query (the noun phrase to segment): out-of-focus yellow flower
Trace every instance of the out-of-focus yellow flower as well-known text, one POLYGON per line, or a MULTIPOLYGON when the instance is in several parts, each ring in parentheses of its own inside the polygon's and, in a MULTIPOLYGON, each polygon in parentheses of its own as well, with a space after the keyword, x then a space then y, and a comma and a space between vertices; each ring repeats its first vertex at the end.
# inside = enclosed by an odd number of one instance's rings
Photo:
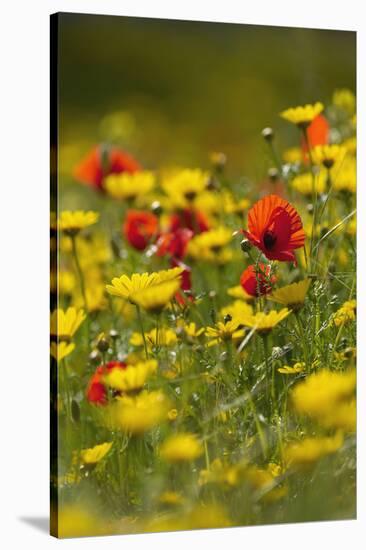
POLYGON ((356 235, 357 231, 357 222, 356 218, 353 218, 347 223, 346 230, 349 235, 354 236, 356 235))
POLYGON ((133 392, 140 391, 148 379, 152 374, 156 372, 158 366, 156 360, 148 360, 150 361, 140 362, 134 365, 130 365, 123 369, 111 369, 102 377, 105 384, 115 390, 128 393, 133 392))
POLYGON ((226 214, 241 214, 243 215, 245 211, 249 208, 250 204, 249 200, 245 198, 238 198, 233 196, 230 192, 225 190, 221 193, 220 199, 223 205, 223 209, 226 214))
POLYGON ((342 431, 350 433, 355 432, 357 420, 357 416, 356 399, 352 399, 346 402, 342 402, 333 409, 324 415, 321 419, 321 423, 323 427, 329 428, 333 428, 338 429, 342 431))
POLYGON ((340 432, 331 437, 309 437, 297 442, 288 444, 284 450, 284 460, 287 466, 287 467, 298 468, 307 468, 325 456, 332 454, 339 450, 343 444, 343 437, 340 432))
POLYGON ((103 525, 103 523, 97 515, 78 504, 68 504, 68 505, 60 507, 58 514, 58 532, 57 534, 59 538, 67 538, 76 537, 95 536, 105 534, 108 532, 108 525, 103 525))
POLYGON ((191 433, 178 433, 167 438, 160 447, 159 453, 163 460, 172 463, 185 462, 194 460, 203 454, 203 448, 202 443, 198 440, 197 436, 191 433))
POLYGON ((79 237, 78 244, 78 254, 81 266, 84 273, 84 277, 88 277, 91 266, 94 267, 109 262, 112 258, 112 253, 110 245, 104 234, 99 233, 94 233, 88 238, 79 237))
POLYGON ((206 336, 212 340, 208 344, 209 347, 219 344, 221 342, 226 342, 238 339, 243 338, 244 334, 243 330, 238 328, 240 323, 235 319, 234 319, 226 323, 220 322, 216 323, 215 327, 206 327, 206 336))
POLYGON ((92 211, 88 211, 79 210, 75 211, 61 211, 60 217, 58 221, 58 225, 59 229, 65 232, 70 235, 75 235, 81 230, 94 224, 98 221, 99 217, 99 213, 92 211))
POLYGON ((339 166, 335 165, 332 169, 331 176, 332 174, 332 186, 335 191, 342 192, 355 193, 357 186, 356 159, 348 154, 344 159, 339 166))
POLYGON ((185 499, 183 498, 181 494, 174 491, 164 491, 159 497, 159 502, 166 505, 173 506, 177 506, 181 505, 185 503, 185 499))
POLYGON ((184 321, 181 325, 186 335, 191 338, 197 338, 203 334, 205 330, 205 328, 203 327, 199 328, 195 325, 197 324, 193 322, 185 323, 184 321))
POLYGON ((220 309, 220 314, 223 318, 228 315, 231 316, 232 320, 240 322, 241 317, 244 316, 250 315, 254 312, 252 306, 243 301, 244 300, 237 299, 230 304, 220 309))
POLYGON ((283 159, 285 163, 294 164, 298 164, 302 163, 303 158, 303 154, 302 150, 298 147, 294 147, 288 149, 283 152, 283 159))
POLYGON ((277 369, 279 373, 286 374, 297 374, 305 370, 305 363, 303 362, 297 362, 291 367, 287 365, 284 366, 277 369))
POLYGON ((308 126, 316 116, 317 116, 323 111, 324 107, 321 102, 317 102, 314 104, 308 104, 304 106, 299 106, 282 111, 280 114, 281 117, 290 122, 299 126, 308 126))
POLYGON ((149 171, 139 171, 134 173, 129 173, 125 172, 118 174, 110 174, 104 181, 104 188, 109 195, 116 199, 121 199, 131 201, 150 192, 155 187, 155 174, 149 171))
POLYGON ((50 332, 52 336, 57 336, 58 340, 62 340, 69 342, 76 332, 86 317, 83 309, 77 309, 74 307, 70 307, 65 311, 62 309, 57 309, 52 312, 50 320, 50 332))
POLYGON ((224 508, 214 504, 201 505, 195 507, 188 512, 183 513, 179 510, 179 514, 170 514, 162 515, 147 522, 144 527, 144 532, 160 532, 186 530, 219 528, 228 527, 233 525, 224 508))
POLYGON ((345 154, 346 150, 342 145, 333 144, 331 145, 319 145, 315 147, 312 151, 312 156, 313 162, 317 164, 322 165, 329 170, 336 162, 341 162, 345 154))
MULTIPOLYGON (((338 412, 342 406, 354 401, 354 395, 356 384, 356 372, 354 369, 344 372, 334 372, 324 369, 311 375, 303 382, 296 385, 291 394, 291 399, 295 409, 299 413, 304 414, 316 420, 325 427, 344 428, 339 422, 339 416, 338 412)), ((347 410, 347 416, 345 423, 348 427, 355 418, 355 408, 353 413, 352 409, 353 405, 349 407, 345 406, 345 410, 347 410)))
POLYGON ((224 264, 232 260, 233 256, 233 251, 227 247, 232 238, 232 231, 225 227, 221 226, 217 228, 207 231, 195 236, 188 244, 187 254, 196 259, 201 261, 205 261, 220 264, 224 264))
POLYGON ((281 470, 280 466, 272 463, 270 463, 266 469, 253 465, 248 466, 244 473, 244 477, 252 486, 256 491, 263 492, 261 499, 266 502, 274 502, 282 498, 287 495, 288 489, 286 485, 278 486, 275 483, 276 478, 281 474, 281 470))
POLYGON ((230 487, 237 486, 243 479, 243 473, 247 467, 246 463, 231 465, 224 464, 221 459, 217 458, 211 462, 210 469, 201 470, 198 482, 200 486, 212 483, 230 487))
POLYGON ((151 429, 166 420, 168 411, 170 407, 170 402, 161 390, 149 392, 144 390, 135 396, 131 396, 125 395, 114 400, 114 402, 105 409, 105 421, 108 427, 133 434, 141 434, 151 429))
POLYGON ((50 348, 50 352, 51 356, 55 358, 58 361, 60 361, 67 356, 72 353, 72 352, 75 348, 75 344, 71 342, 72 343, 68 343, 64 341, 59 343, 53 342, 51 342, 50 348))
POLYGON ((140 306, 144 309, 153 313, 160 313, 165 306, 172 300, 179 289, 181 284, 180 277, 172 280, 164 282, 160 284, 151 286, 131 294, 129 299, 132 302, 140 306))
POLYGON ((259 312, 254 315, 250 315, 241 318, 242 324, 246 326, 256 330, 259 334, 265 334, 271 331, 274 327, 288 316, 292 312, 288 309, 284 308, 279 311, 275 311, 273 310, 268 313, 259 312))
POLYGON ((250 295, 243 289, 241 285, 237 285, 237 286, 232 287, 227 290, 227 294, 232 297, 235 298, 243 300, 248 300, 246 301, 254 300, 254 297, 250 295))
POLYGON ((74 289, 76 284, 76 280, 74 275, 71 271, 63 270, 58 272, 58 276, 56 277, 54 290, 56 291, 56 284, 58 284, 58 292, 63 295, 70 295, 74 289))
POLYGON ((342 145, 345 149, 347 153, 351 156, 357 155, 356 154, 357 148, 357 138, 354 136, 343 141, 342 145))
MULTIPOLYGON (((155 328, 145 334, 146 341, 149 346, 171 346, 177 344, 177 337, 176 333, 172 330, 168 328, 160 328, 157 334, 156 328, 155 328)), ((135 331, 131 336, 130 340, 130 344, 137 347, 143 345, 143 339, 141 334, 135 331)))
POLYGON ((174 408, 169 410, 167 416, 170 421, 171 419, 171 421, 176 419, 178 415, 178 413, 177 409, 174 408))
POLYGON ((326 182, 327 180, 325 171, 321 170, 319 173, 312 175, 311 173, 307 172, 299 175, 294 178, 291 183, 291 187, 303 195, 307 196, 311 196, 313 192, 313 184, 314 186, 314 191, 319 194, 324 193, 326 189, 326 182))
POLYGON ((199 169, 183 169, 169 175, 162 180, 162 187, 169 197, 175 207, 180 208, 185 208, 190 207, 197 197, 200 194, 205 191, 209 180, 209 174, 199 169))
POLYGON ((356 300, 350 300, 345 302, 344 302, 342 306, 337 310, 333 316, 332 320, 335 326, 339 326, 350 322, 356 320, 356 300))
POLYGON ((89 465, 95 464, 102 460, 109 452, 113 444, 112 442, 105 442, 105 443, 97 445, 91 448, 80 450, 80 461, 82 464, 89 465))
POLYGON ((130 277, 123 275, 120 277, 116 277, 112 279, 111 285, 106 285, 106 288, 109 294, 123 298, 131 301, 131 295, 158 284, 176 279, 181 275, 183 268, 179 267, 152 273, 134 274, 130 277))
POLYGON ((356 98, 354 94, 351 90, 347 89, 336 89, 333 94, 332 103, 336 106, 346 111, 349 116, 354 115, 356 108, 356 98))
POLYGON ((303 305, 311 282, 312 281, 308 278, 301 281, 287 285, 278 289, 274 290, 271 294, 267 296, 268 299, 274 301, 291 309, 295 311, 299 310, 303 305))

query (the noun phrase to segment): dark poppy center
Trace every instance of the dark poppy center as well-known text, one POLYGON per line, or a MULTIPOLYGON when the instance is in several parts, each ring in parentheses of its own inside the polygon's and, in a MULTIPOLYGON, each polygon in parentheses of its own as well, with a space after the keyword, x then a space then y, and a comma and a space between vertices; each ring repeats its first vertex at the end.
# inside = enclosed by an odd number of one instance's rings
POLYGON ((263 239, 264 244, 266 248, 266 249, 271 250, 275 245, 277 239, 275 235, 274 235, 272 231, 267 230, 264 234, 263 239))

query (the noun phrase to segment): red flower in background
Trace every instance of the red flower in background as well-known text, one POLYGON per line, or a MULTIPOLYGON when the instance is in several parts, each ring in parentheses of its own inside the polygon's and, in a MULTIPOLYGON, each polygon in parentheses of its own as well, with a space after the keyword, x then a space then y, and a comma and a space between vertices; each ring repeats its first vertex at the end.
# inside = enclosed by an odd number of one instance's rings
MULTIPOLYGON (((181 291, 191 291, 192 286, 191 279, 191 268, 187 265, 181 261, 173 258, 171 261, 171 268, 178 267, 184 268, 181 276, 181 291)), ((194 299, 193 295, 186 295, 178 291, 175 296, 176 301, 181 305, 185 305, 187 299, 192 300, 194 299)))
POLYGON ((110 174, 117 174, 123 172, 133 173, 141 169, 139 163, 130 155, 116 147, 105 147, 98 145, 91 150, 85 157, 75 168, 73 172, 73 177, 80 182, 91 186, 101 191, 103 190, 103 178, 110 174))
POLYGON ((210 226, 208 221, 205 215, 201 212, 191 209, 185 209, 181 211, 172 215, 170 219, 170 231, 173 232, 177 231, 179 229, 186 228, 191 230, 195 234, 197 234, 208 230, 210 226))
POLYGON ((305 241, 305 234, 300 216, 292 205, 277 195, 269 195, 258 201, 249 211, 248 216, 248 231, 242 231, 251 243, 262 251, 267 258, 271 260, 288 261, 296 261, 293 250, 302 247, 305 241))
POLYGON ((103 382, 103 376, 107 373, 116 368, 125 369, 127 365, 125 363, 117 361, 112 361, 104 365, 98 367, 93 375, 90 380, 86 392, 86 396, 88 401, 93 404, 100 405, 105 405, 107 402, 107 389, 103 382))
POLYGON ((257 273, 255 265, 251 265, 244 270, 240 278, 240 283, 243 289, 251 296, 256 297, 270 293, 272 289, 272 285, 276 282, 276 278, 274 275, 270 277, 271 270, 271 266, 259 262, 257 273))
MULTIPOLYGON (((309 143, 311 148, 313 148, 319 145, 326 145, 329 140, 329 132, 330 128, 327 120, 324 115, 320 114, 315 117, 306 130, 309 143)), ((308 147, 306 141, 304 137, 302 137, 301 147, 304 155, 304 159, 307 160, 308 154, 308 147)))
POLYGON ((159 220, 155 215, 150 212, 139 211, 135 210, 128 210, 127 212, 125 221, 123 225, 123 233, 130 244, 136 249, 141 251, 145 249, 147 246, 158 233, 159 220))
POLYGON ((157 246, 157 256, 163 256, 167 254, 173 257, 178 259, 182 259, 185 255, 187 248, 189 242, 193 235, 193 231, 189 229, 185 228, 179 228, 173 232, 164 233, 160 235, 156 244, 157 246))

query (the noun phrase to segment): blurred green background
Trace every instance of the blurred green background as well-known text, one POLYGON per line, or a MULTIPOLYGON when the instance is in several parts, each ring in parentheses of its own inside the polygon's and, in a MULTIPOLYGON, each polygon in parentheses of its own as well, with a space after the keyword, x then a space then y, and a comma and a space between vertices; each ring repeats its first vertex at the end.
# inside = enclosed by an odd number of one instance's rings
POLYGON ((259 132, 265 126, 273 126, 279 134, 280 146, 293 144, 297 130, 277 116, 284 108, 318 100, 328 103, 335 88, 347 87, 355 91, 356 65, 356 34, 352 32, 257 26, 72 14, 60 14, 59 43, 61 172, 67 173, 77 157, 86 152, 89 146, 102 140, 113 140, 134 154, 145 167, 156 168, 164 165, 209 166, 208 153, 218 150, 227 153, 229 174, 245 174, 255 179, 262 178, 269 166, 263 161, 264 146, 259 132))

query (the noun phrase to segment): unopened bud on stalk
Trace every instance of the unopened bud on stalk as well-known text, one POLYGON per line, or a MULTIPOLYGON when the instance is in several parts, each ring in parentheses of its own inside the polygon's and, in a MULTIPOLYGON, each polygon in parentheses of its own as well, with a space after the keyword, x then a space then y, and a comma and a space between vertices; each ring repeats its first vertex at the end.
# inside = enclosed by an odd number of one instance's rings
POLYGON ((232 320, 232 316, 230 314, 226 314, 224 317, 224 323, 226 324, 232 320))
POLYGON ((242 251, 247 253, 251 250, 252 246, 249 240, 247 239, 243 239, 240 244, 241 248, 242 251))
POLYGON ((272 128, 268 127, 267 127, 263 129, 261 133, 263 138, 267 141, 269 142, 273 140, 274 136, 274 132, 272 128))
POLYGON ((308 203, 306 207, 308 213, 311 213, 309 214, 313 213, 314 208, 313 205, 314 204, 308 203))
POLYGON ((101 361, 101 356, 98 350, 93 350, 89 355, 89 362, 92 364, 99 364, 101 361))
POLYGON ((105 353, 109 348, 109 341, 103 336, 98 340, 97 344, 97 348, 101 353, 105 353))
POLYGON ((272 182, 276 182, 279 178, 279 173, 277 169, 278 168, 273 167, 268 170, 268 176, 269 178, 272 182))
POLYGON ((151 209, 152 213, 156 215, 156 216, 160 216, 162 214, 163 210, 161 205, 159 201, 153 201, 151 205, 151 209))
POLYGON ((119 336, 118 332, 114 329, 111 329, 109 332, 109 336, 114 340, 116 340, 119 336))

